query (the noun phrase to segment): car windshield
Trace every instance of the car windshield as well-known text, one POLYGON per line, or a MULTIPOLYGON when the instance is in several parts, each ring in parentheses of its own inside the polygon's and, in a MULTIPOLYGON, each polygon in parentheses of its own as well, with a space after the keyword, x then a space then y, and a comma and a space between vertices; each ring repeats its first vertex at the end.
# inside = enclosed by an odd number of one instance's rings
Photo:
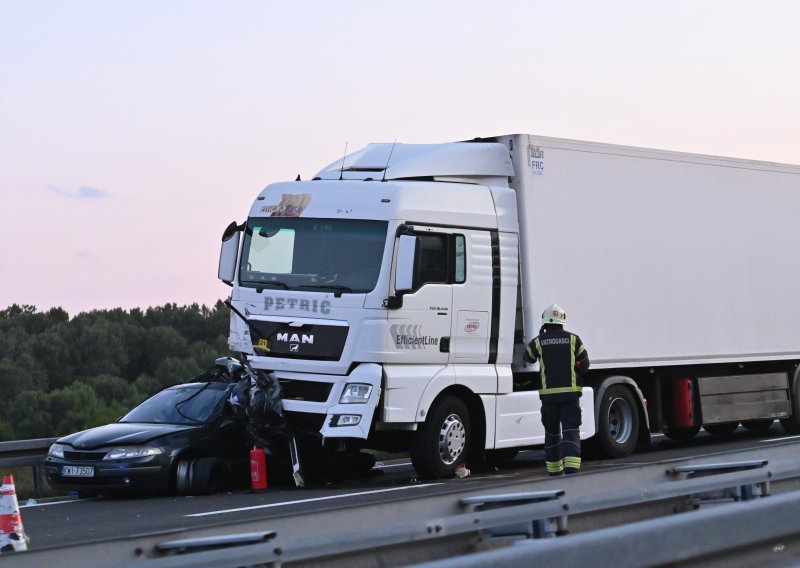
POLYGON ((320 219, 289 217, 249 218, 244 237, 239 276, 240 286, 300 290, 318 289, 343 293, 365 293, 374 289, 379 275, 388 226, 386 221, 342 219, 320 219))
POLYGON ((205 423, 212 419, 220 412, 227 395, 227 385, 223 383, 191 383, 171 387, 161 391, 145 401, 120 419, 120 422, 151 423, 191 424, 205 423))

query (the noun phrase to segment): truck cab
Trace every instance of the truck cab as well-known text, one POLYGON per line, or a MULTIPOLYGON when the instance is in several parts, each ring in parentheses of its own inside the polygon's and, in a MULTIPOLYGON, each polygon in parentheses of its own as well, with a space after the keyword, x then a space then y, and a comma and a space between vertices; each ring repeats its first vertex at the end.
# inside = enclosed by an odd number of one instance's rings
MULTIPOLYGON (((245 223, 233 223, 224 235, 218 277, 232 286, 229 348, 244 355, 252 367, 274 370, 282 386, 284 410, 295 433, 336 455, 364 447, 410 452, 416 470, 425 477, 446 477, 468 459, 484 458, 485 453, 539 444, 543 441, 537 393, 513 378, 534 373, 522 365, 523 326, 519 292, 519 230, 514 189, 508 183, 514 172, 507 148, 501 144, 468 142, 430 145, 373 144, 322 169, 312 180, 270 184, 256 197, 245 223)), ((585 398, 583 438, 594 434, 592 395, 585 398)))

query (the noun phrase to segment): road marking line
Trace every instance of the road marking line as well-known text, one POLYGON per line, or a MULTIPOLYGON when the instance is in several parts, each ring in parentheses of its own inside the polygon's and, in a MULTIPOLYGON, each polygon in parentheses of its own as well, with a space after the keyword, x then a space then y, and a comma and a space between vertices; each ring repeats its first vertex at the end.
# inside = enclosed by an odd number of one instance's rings
POLYGON ((800 438, 800 435, 796 435, 794 436, 787 436, 779 438, 770 439, 764 440, 760 440, 761 443, 768 442, 782 441, 787 440, 796 439, 800 438))
POLYGON ((71 499, 67 500, 50 502, 38 503, 28 503, 20 504, 19 508, 41 507, 45 506, 60 505, 70 503, 75 503, 81 501, 85 501, 94 500, 97 498, 88 498, 86 499, 71 499))
POLYGON ((353 493, 315 498, 303 499, 294 501, 274 503, 254 506, 214 511, 184 515, 187 517, 199 517, 251 510, 298 504, 337 499, 394 491, 441 485, 444 483, 430 483, 425 484, 394 488, 376 490, 353 493))

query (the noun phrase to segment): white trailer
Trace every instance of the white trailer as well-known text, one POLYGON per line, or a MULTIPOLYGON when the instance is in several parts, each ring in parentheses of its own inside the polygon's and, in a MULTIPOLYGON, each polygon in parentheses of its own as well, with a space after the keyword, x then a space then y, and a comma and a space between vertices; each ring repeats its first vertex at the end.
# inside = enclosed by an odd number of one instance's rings
POLYGON ((312 180, 271 184, 258 195, 245 224, 231 224, 223 239, 219 278, 233 286, 230 345, 255 367, 273 369, 283 385, 283 407, 313 462, 346 456, 362 447, 410 451, 415 468, 427 477, 449 476, 459 464, 510 459, 519 449, 542 444, 537 368, 522 364, 522 347, 538 332, 541 309, 554 301, 567 308, 567 328, 581 335, 593 364, 584 389, 582 434, 611 456, 625 456, 656 431, 685 439, 703 428, 720 435, 738 427, 766 428, 777 418, 792 432, 800 431, 800 336, 792 327, 800 318, 800 297, 792 285, 800 279, 800 228, 794 219, 800 209, 800 167, 522 135, 508 135, 466 142, 427 145, 373 144, 322 169, 312 180))

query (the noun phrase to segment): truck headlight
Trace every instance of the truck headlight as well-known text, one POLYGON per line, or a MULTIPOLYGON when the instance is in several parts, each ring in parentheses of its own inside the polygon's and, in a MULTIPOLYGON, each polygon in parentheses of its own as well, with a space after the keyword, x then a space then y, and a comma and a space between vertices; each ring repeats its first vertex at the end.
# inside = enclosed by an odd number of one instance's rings
POLYGON ((115 448, 109 451, 103 459, 108 460, 131 459, 152 456, 162 454, 162 449, 155 447, 124 447, 120 448, 115 448))
POLYGON ((48 455, 59 458, 64 459, 64 452, 66 447, 61 444, 55 443, 51 445, 48 451, 48 455))
POLYGON ((372 386, 368 384, 358 383, 348 383, 346 384, 339 402, 343 404, 366 403, 370 396, 372 390, 372 386))

